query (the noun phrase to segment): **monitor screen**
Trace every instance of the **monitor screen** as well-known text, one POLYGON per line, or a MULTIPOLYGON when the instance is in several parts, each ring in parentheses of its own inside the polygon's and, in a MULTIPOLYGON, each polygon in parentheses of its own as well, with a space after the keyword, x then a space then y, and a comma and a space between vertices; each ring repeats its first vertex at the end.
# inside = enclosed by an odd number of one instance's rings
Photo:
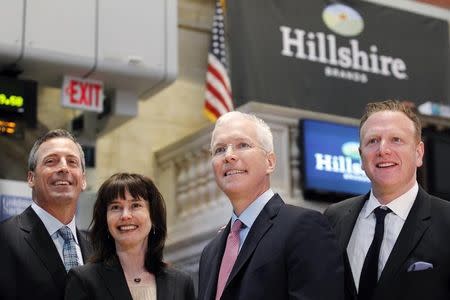
POLYGON ((37 122, 37 83, 32 80, 27 80, 5 77, 0 77, 0 119, 7 121, 24 121, 29 128, 36 128, 37 122))
POLYGON ((358 149, 359 145, 359 137, 358 128, 354 126, 339 124, 316 120, 306 119, 300 121, 300 131, 299 148, 301 152, 300 159, 302 186, 305 198, 316 198, 313 196, 325 195, 330 197, 329 201, 335 201, 349 196, 367 193, 370 189, 370 182, 361 167, 361 162, 358 149))
POLYGON ((427 182, 426 187, 429 192, 434 195, 450 201, 450 186, 448 177, 450 166, 450 131, 446 131, 424 130, 425 148, 425 154, 426 182, 427 182))

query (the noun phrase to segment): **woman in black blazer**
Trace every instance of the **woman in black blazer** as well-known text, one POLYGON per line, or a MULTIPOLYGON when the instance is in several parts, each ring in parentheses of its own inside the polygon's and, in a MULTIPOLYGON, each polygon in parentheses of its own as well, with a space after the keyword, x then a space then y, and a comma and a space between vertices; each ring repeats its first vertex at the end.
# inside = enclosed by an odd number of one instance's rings
POLYGON ((166 223, 166 211, 163 197, 150 179, 139 174, 117 173, 105 181, 99 189, 94 209, 91 231, 91 236, 94 252, 93 256, 88 264, 70 270, 66 287, 65 299, 70 300, 82 299, 159 300, 169 299, 174 300, 194 300, 195 298, 192 279, 186 274, 169 267, 162 260, 163 250, 167 232, 166 223))

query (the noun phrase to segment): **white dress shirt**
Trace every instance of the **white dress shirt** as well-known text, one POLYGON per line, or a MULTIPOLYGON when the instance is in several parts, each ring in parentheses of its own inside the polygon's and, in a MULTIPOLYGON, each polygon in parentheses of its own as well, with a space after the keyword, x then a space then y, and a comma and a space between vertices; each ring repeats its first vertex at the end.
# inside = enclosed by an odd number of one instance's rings
MULTIPOLYGON (((40 207, 33 201, 31 206, 43 223, 54 243, 60 256, 62 261, 64 262, 63 255, 63 250, 64 240, 58 231, 61 227, 65 225, 46 211, 40 207)), ((74 237, 76 246, 76 250, 78 259, 78 264, 83 266, 83 260, 81 250, 76 232, 75 216, 70 223, 65 226, 69 227, 74 237)))
MULTIPOLYGON (((347 252, 356 288, 358 291, 361 273, 365 258, 372 242, 375 230, 376 219, 373 210, 380 206, 384 206, 374 197, 372 190, 369 198, 364 205, 359 214, 356 222, 347 248, 347 252)), ((412 188, 402 195, 386 205, 392 212, 386 215, 385 222, 383 239, 380 250, 378 269, 378 278, 379 278, 397 239, 414 202, 418 192, 418 186, 417 181, 412 188)))

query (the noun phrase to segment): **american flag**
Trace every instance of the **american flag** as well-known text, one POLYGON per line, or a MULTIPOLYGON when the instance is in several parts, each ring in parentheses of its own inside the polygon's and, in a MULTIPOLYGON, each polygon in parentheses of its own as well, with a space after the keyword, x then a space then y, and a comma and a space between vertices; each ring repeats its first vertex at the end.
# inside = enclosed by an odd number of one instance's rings
POLYGON ((227 71, 226 50, 224 29, 224 8, 220 0, 216 0, 215 12, 213 22, 210 48, 208 54, 208 61, 206 77, 206 85, 204 111, 207 117, 214 123, 221 115, 234 109, 231 93, 231 86, 227 71))

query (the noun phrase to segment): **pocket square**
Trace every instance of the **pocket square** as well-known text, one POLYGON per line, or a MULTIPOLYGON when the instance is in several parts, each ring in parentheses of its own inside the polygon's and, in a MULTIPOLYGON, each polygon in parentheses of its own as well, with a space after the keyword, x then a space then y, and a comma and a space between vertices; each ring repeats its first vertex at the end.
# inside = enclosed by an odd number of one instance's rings
POLYGON ((433 269, 433 264, 431 263, 426 262, 422 261, 418 261, 410 265, 407 270, 409 272, 417 271, 421 271, 431 269, 433 269))

